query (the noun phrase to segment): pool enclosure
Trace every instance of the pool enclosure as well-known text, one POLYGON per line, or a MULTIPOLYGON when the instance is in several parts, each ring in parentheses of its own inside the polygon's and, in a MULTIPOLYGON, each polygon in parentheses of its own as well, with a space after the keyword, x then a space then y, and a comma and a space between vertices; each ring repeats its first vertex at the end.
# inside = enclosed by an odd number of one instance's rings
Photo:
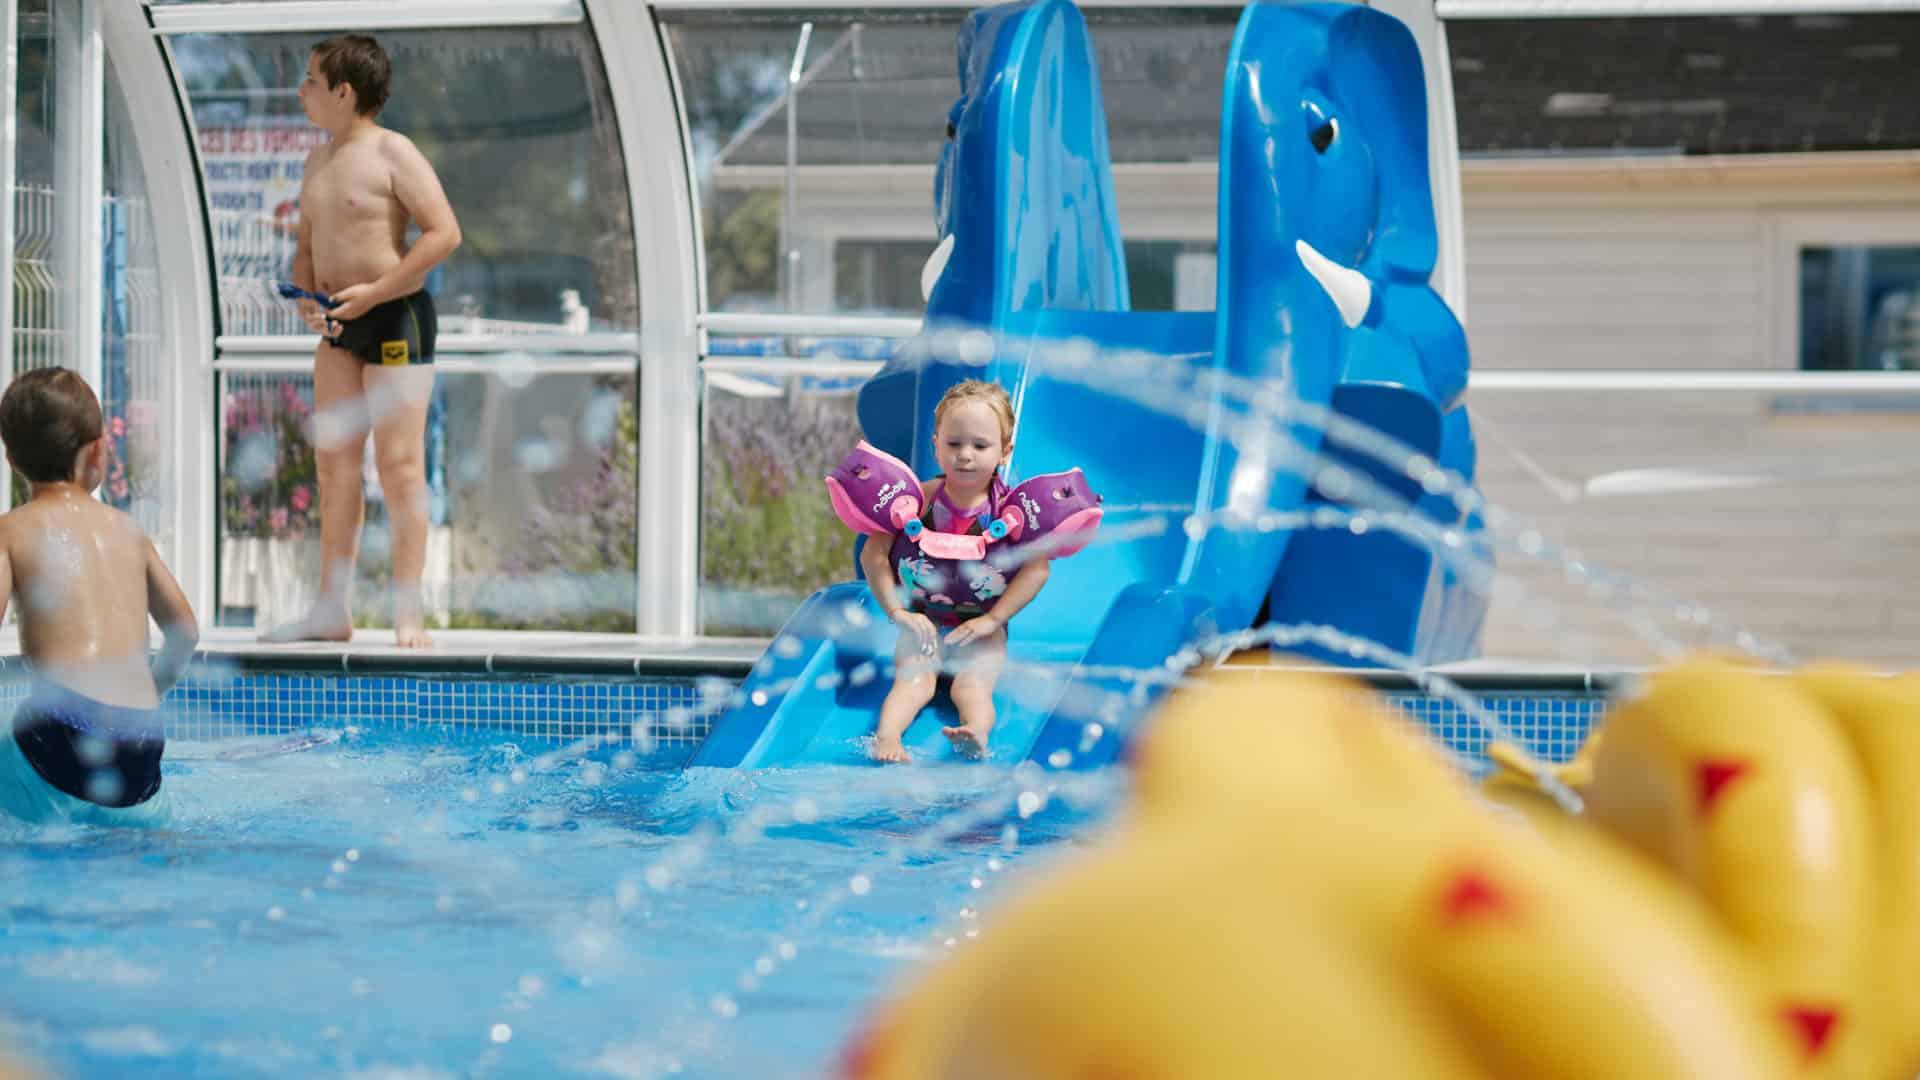
MULTIPOLYGON (((102 495, 146 524, 209 625, 240 633, 298 612, 317 579, 317 504, 310 437, 312 340, 272 285, 288 276, 302 162, 317 138, 293 94, 311 46, 340 31, 374 32, 395 60, 393 94, 382 121, 412 137, 435 164, 462 224, 466 244, 429 279, 442 313, 438 391, 427 434, 432 513, 426 584, 433 625, 458 629, 597 631, 671 639, 769 635, 814 587, 851 576, 851 560, 818 481, 854 436, 854 390, 919 329, 921 267, 933 249, 933 165, 956 88, 954 44, 968 5, 586 0, 172 0, 0 0, 9 95, 0 159, 11 197, 0 201, 0 378, 50 363, 76 367, 102 392, 117 459, 102 495)), ((1759 453, 1762 482, 1777 483, 1782 460, 1838 438, 1882 466, 1904 455, 1903 397, 1920 391, 1913 374, 1772 361, 1759 332, 1736 344, 1748 366, 1705 358, 1712 333, 1653 320, 1683 358, 1635 363, 1625 332, 1569 325, 1565 356, 1510 347, 1525 320, 1507 282, 1526 215, 1603 184, 1592 167, 1556 193, 1550 173, 1481 153, 1462 170, 1453 86, 1499 61, 1449 52, 1447 19, 1524 23, 1532 16, 1646 14, 1628 4, 1394 0, 1381 6, 1413 27, 1427 66, 1432 168, 1442 255, 1434 285, 1467 323, 1476 354, 1473 395, 1497 421, 1483 439, 1491 496, 1551 516, 1576 465, 1548 464, 1553 417, 1583 446, 1623 430, 1649 447, 1642 460, 1589 461, 1585 472, 1759 453), (1673 451, 1660 432, 1716 425, 1739 434, 1673 451), (1882 426, 1782 434, 1782 426, 1837 413, 1882 426), (1484 321, 1467 304, 1480 265, 1499 285, 1484 321)), ((1098 51, 1134 308, 1170 310, 1212 306, 1219 93, 1239 4, 1081 0, 1098 51)), ((1794 312, 1772 337, 1793 339, 1831 297, 1859 297, 1863 316, 1834 333, 1905 349, 1882 299, 1920 274, 1919 223, 1860 175, 1827 208, 1770 217, 1757 227, 1787 262, 1761 298, 1727 285, 1720 301, 1794 312)), ((1758 551, 1781 505, 1803 514, 1809 500, 1790 490, 1779 501, 1713 507, 1678 527, 1758 551)), ((369 531, 361 553, 360 613, 381 626, 386 532, 369 467, 369 531)), ((1695 3, 1666 16, 1791 16, 1804 5, 1695 3)), ((1584 285, 1543 273, 1535 310, 1562 313, 1584 285)), ((1860 528, 1884 537, 1917 527, 1906 508, 1860 512, 1860 528)), ((1819 621, 1820 570, 1806 570, 1792 627, 1819 621)), ((1864 616, 1894 637, 1920 632, 1920 618, 1890 606, 1864 616)), ((1871 481, 1892 507, 1911 482, 1883 468, 1871 481)), ((1626 525, 1656 536, 1667 512, 1657 505, 1626 525)), ((1823 535, 1786 527, 1786 541, 1819 551, 1823 535)), ((1554 95, 1538 109, 1615 109, 1554 95)), ((1667 232, 1710 226, 1673 211, 1667 232)), ((1845 461, 1829 492, 1861 480, 1845 461)))

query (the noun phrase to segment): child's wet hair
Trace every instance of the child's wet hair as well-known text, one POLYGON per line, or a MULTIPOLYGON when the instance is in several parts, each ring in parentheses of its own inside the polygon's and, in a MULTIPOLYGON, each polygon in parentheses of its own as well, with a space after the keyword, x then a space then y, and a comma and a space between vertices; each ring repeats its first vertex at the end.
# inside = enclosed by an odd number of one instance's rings
POLYGON ((79 451, 102 436, 103 420, 98 398, 82 377, 67 368, 51 367, 32 370, 17 377, 0 397, 0 437, 15 468, 33 483, 53 483, 70 480, 79 451))
POLYGON ((363 34, 346 34, 327 39, 314 47, 311 54, 317 58, 320 73, 326 78, 329 90, 345 83, 355 91, 355 110, 361 116, 377 115, 388 99, 391 77, 391 64, 386 52, 374 37, 363 34))
POLYGON ((1015 426, 1015 416, 1010 396, 1007 390, 999 384, 980 380, 965 380, 951 387, 940 399, 935 410, 935 430, 937 431, 951 407, 964 401, 980 401, 989 405, 1000 418, 1003 445, 1011 442, 1015 426))

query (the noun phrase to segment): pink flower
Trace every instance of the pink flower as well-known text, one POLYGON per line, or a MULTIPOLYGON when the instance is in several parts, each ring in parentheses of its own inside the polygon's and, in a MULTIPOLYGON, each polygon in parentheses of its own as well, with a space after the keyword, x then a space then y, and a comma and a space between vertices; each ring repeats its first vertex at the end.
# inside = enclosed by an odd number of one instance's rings
POLYGON ((276 533, 284 531, 288 524, 288 512, 285 507, 276 508, 270 512, 268 520, 269 529, 276 533))
POLYGON ((290 500, 293 510, 297 512, 305 512, 311 504, 311 493, 309 487, 305 485, 297 485, 291 492, 290 500))

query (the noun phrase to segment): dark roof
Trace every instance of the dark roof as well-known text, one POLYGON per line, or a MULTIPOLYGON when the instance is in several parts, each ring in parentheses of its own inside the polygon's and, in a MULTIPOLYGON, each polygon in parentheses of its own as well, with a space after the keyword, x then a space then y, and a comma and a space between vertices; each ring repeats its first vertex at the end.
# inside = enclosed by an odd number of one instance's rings
POLYGON ((1707 154, 1920 148, 1920 13, 1857 15, 1833 15, 1456 21, 1448 24, 1461 147, 1467 153, 1632 152, 1707 154))
MULTIPOLYGON (((1846 16, 1459 20, 1448 24, 1461 148, 1467 154, 1631 153, 1704 154, 1920 148, 1920 12, 1846 16)), ((896 10, 863 16, 858 66, 850 46, 825 65, 799 99, 799 143, 801 164, 929 163, 937 155, 957 85, 953 47, 961 12, 944 8, 904 14, 896 10)), ((1212 161, 1217 153, 1219 95, 1235 20, 1234 9, 1088 9, 1087 13, 1099 60, 1115 162, 1212 161)), ((778 95, 805 14, 749 10, 674 16, 669 24, 691 124, 711 152, 729 140, 756 106, 778 95)), ((729 163, 778 165, 785 161, 785 120, 777 113, 728 155, 729 163)), ((809 60, 819 60, 848 27, 850 15, 817 13, 809 60)))

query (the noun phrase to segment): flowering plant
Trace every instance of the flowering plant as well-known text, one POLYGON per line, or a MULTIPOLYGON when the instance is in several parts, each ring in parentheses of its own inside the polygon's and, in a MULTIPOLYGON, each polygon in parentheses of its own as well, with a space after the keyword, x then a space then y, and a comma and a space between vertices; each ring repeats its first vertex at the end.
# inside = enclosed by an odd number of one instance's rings
POLYGON ((310 433, 313 409, 310 394, 290 379, 273 386, 253 386, 229 391, 226 395, 221 487, 222 520, 226 535, 232 537, 301 537, 318 528, 317 469, 310 433))
POLYGON ((145 399, 112 403, 105 419, 109 461, 101 492, 107 504, 128 511, 137 502, 159 502, 162 494, 161 471, 164 450, 159 440, 158 405, 145 399))
POLYGON ((715 394, 709 398, 705 415, 706 441, 702 464, 702 580, 731 587, 804 594, 822 585, 852 578, 852 536, 834 517, 821 480, 861 436, 850 393, 807 392, 794 385, 781 398, 766 400, 715 394))

